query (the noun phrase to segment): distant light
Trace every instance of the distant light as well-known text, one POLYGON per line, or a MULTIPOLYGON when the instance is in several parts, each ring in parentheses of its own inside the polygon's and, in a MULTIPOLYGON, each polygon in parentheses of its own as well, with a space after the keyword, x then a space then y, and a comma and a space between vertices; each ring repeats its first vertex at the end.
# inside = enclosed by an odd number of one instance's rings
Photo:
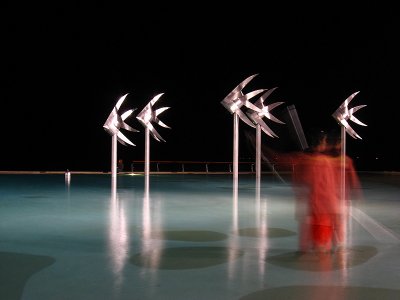
POLYGON ((71 179, 71 174, 69 170, 67 169, 65 173, 65 181, 68 186, 70 185, 71 179))

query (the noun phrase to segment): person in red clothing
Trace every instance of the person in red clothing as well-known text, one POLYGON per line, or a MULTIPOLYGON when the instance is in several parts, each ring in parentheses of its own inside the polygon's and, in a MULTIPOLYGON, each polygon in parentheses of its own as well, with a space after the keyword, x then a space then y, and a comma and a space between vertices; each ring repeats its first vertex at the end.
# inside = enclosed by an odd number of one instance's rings
POLYGON ((339 205, 338 206, 339 209, 334 220, 334 246, 337 250, 346 245, 347 230, 347 226, 349 218, 349 212, 353 201, 358 201, 362 199, 361 184, 353 162, 352 158, 342 152, 342 142, 338 133, 332 132, 329 137, 328 148, 329 146, 328 152, 331 157, 333 165, 336 184, 336 191, 339 205))
MULTIPOLYGON (((310 141, 310 147, 304 151, 292 152, 278 152, 264 145, 262 149, 262 158, 269 163, 277 164, 290 162, 293 166, 292 179, 295 201, 295 217, 298 223, 299 240, 298 245, 300 252, 307 252, 311 251, 327 253, 344 244, 345 240, 348 211, 346 203, 350 191, 349 187, 359 189, 359 181, 352 161, 348 156, 345 163, 341 163, 340 144, 336 137, 332 138, 330 134, 326 131, 318 129, 311 132, 308 137, 310 141), (341 169, 344 164, 346 168, 345 197, 341 195, 341 169)), ((253 141, 252 137, 248 135, 249 141, 253 141)))
POLYGON ((328 148, 328 136, 326 131, 322 130, 316 130, 310 134, 310 147, 302 152, 280 153, 268 147, 263 147, 263 158, 275 163, 284 162, 286 163, 290 161, 293 166, 292 180, 295 197, 295 217, 298 223, 299 237, 298 244, 300 252, 316 251, 319 252, 328 252, 332 250, 335 219, 339 211, 338 202, 336 177, 333 160, 327 152, 328 148))
MULTIPOLYGON (((336 182, 334 165, 330 156, 326 152, 328 149, 328 138, 326 132, 320 131, 314 135, 310 150, 312 151, 303 158, 303 165, 300 176, 303 186, 306 190, 306 217, 307 224, 303 226, 306 231, 303 237, 309 236, 310 241, 300 241, 304 243, 309 243, 309 247, 305 250, 311 250, 319 252, 328 252, 332 250, 335 219, 339 211, 339 204, 336 189, 336 182)), ((300 201, 305 202, 302 198, 300 201)))

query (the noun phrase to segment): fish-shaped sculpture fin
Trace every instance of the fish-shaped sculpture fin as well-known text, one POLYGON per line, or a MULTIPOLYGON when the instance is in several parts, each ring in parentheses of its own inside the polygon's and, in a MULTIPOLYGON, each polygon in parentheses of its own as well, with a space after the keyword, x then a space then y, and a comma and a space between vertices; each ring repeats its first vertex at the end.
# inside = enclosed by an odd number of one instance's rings
POLYGON ((128 125, 125 121, 132 113, 136 109, 131 109, 127 111, 120 115, 118 111, 128 94, 126 94, 119 98, 119 99, 109 115, 106 121, 102 127, 112 136, 116 135, 118 140, 121 144, 125 145, 129 144, 135 146, 129 139, 120 132, 121 129, 125 129, 133 132, 137 132, 139 131, 128 125))
POLYGON ((259 125, 261 126, 262 131, 263 131, 268 135, 274 138, 274 137, 278 137, 268 125, 267 125, 261 118, 257 120, 259 125))
POLYGON ((225 97, 223 101, 226 99, 229 99, 229 101, 233 99, 238 98, 242 93, 243 88, 255 77, 259 74, 255 74, 248 77, 244 80, 238 85, 225 97))
POLYGON ((155 115, 156 117, 154 118, 154 122, 159 125, 165 128, 171 128, 160 120, 159 120, 157 116, 166 110, 170 108, 171 107, 164 107, 160 108, 155 111, 155 115))
POLYGON ((235 113, 240 107, 244 105, 247 100, 251 98, 249 95, 248 98, 243 98, 239 101, 238 98, 243 97, 242 89, 256 76, 259 74, 255 74, 250 76, 244 80, 229 93, 221 102, 221 103, 227 110, 231 112, 231 114, 235 113))
POLYGON ((257 108, 249 107, 250 108, 246 113, 254 124, 259 124, 264 132, 268 135, 272 137, 278 137, 267 124, 263 121, 263 117, 266 117, 268 119, 277 123, 285 124, 277 118, 271 114, 271 110, 285 102, 276 102, 266 106, 265 107, 264 102, 272 93, 277 87, 273 88, 268 90, 256 101, 254 105, 257 108))
POLYGON ((168 126, 160 120, 158 119, 158 115, 159 115, 166 110, 170 108, 168 107, 164 107, 154 110, 153 109, 154 104, 157 102, 164 93, 160 93, 151 99, 149 102, 137 116, 136 118, 141 122, 144 127, 148 128, 150 133, 153 137, 155 139, 158 141, 165 141, 156 130, 152 124, 153 123, 154 123, 166 128, 171 128, 168 126))
POLYGON ((134 144, 123 134, 119 131, 117 134, 117 140, 122 144, 126 146, 128 144, 134 146, 136 145, 134 144))
POLYGON ((348 134, 352 137, 356 139, 361 139, 361 138, 352 128, 348 122, 348 120, 350 120, 357 124, 364 126, 368 126, 366 124, 362 122, 354 116, 354 113, 358 111, 360 109, 366 106, 367 105, 360 105, 349 109, 348 106, 351 101, 359 92, 360 91, 357 91, 349 96, 339 107, 332 115, 332 116, 337 122, 343 126, 348 134))

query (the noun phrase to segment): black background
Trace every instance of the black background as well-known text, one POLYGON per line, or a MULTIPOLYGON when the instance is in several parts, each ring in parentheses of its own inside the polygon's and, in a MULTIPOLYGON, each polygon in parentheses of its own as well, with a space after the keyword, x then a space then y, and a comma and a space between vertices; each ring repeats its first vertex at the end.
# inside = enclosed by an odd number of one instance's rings
MULTIPOLYGON (((398 128, 398 31, 393 7, 368 6, 352 7, 269 5, 256 6, 249 3, 236 6, 216 7, 209 5, 174 6, 154 3, 138 6, 103 2, 80 4, 70 2, 65 6, 57 2, 51 6, 35 3, 28 6, 21 4, 6 5, 3 11, 2 58, 2 136, 0 170, 82 170, 109 171, 111 155, 111 138, 101 127, 121 95, 129 93, 120 111, 138 109, 126 121, 140 133, 123 132, 136 147, 118 145, 118 156, 127 163, 132 160, 144 160, 144 129, 134 116, 157 94, 164 93, 155 107, 171 107, 158 117, 172 129, 155 127, 167 143, 151 140, 150 160, 232 161, 233 118, 219 102, 248 75, 259 74, 243 91, 279 87, 266 102, 285 101, 282 105, 271 112, 281 120, 286 106, 294 104, 305 132, 313 128, 339 128, 331 115, 346 98, 356 91, 360 91, 349 106, 368 105, 355 114, 367 127, 351 123, 353 128, 362 138, 355 140, 347 135, 347 152, 356 160, 359 170, 399 170, 400 166, 396 144, 398 128)), ((274 140, 263 134, 263 143, 282 149, 293 149, 295 144, 289 137, 287 126, 266 121, 280 138, 274 140)), ((240 121, 240 160, 252 160, 252 154, 244 140, 244 132, 253 129, 240 121)))

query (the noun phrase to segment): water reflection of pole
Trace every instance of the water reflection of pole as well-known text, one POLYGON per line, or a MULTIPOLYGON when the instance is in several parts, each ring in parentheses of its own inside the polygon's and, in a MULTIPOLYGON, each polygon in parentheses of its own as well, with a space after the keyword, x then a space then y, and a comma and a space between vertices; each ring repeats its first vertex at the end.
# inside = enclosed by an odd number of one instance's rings
POLYGON ((239 225, 238 222, 238 179, 237 179, 233 181, 233 220, 232 225, 233 223, 232 229, 233 227, 233 231, 236 235, 238 232, 239 225))
POLYGON ((142 216, 143 234, 143 238, 146 242, 150 240, 151 236, 151 215, 150 206, 149 185, 149 176, 145 176, 145 185, 144 190, 143 205, 142 216))
POLYGON ((112 177, 111 180, 111 208, 113 208, 113 204, 115 204, 117 200, 117 190, 116 192, 117 186, 117 181, 116 177, 112 177))
POLYGON ((264 277, 265 271, 266 259, 268 247, 268 240, 267 236, 268 232, 267 219, 267 205, 266 201, 262 203, 261 200, 261 191, 260 193, 261 183, 260 178, 256 178, 256 204, 255 208, 256 220, 256 229, 258 233, 257 237, 258 239, 259 263, 259 274, 264 277))
POLYGON ((111 182, 110 216, 109 235, 109 246, 112 268, 112 270, 115 276, 115 282, 116 290, 118 290, 122 284, 123 280, 123 270, 128 258, 129 248, 129 236, 127 227, 127 223, 125 214, 125 210, 122 204, 119 200, 117 190, 117 181, 116 177, 112 177, 111 182))
POLYGON ((261 219, 261 194, 260 190, 261 182, 260 178, 256 178, 255 199, 256 197, 256 221, 257 225, 260 223, 261 219))
MULTIPOLYGON (((142 275, 146 274, 148 269, 149 269, 152 276, 152 281, 156 281, 157 270, 161 257, 163 247, 162 244, 158 245, 152 241, 153 237, 154 228, 153 227, 152 207, 150 193, 150 176, 146 175, 145 177, 144 193, 142 211, 142 247, 141 252, 144 254, 143 259, 144 259, 143 264, 145 267, 142 271, 142 275)), ((156 237, 162 242, 162 231, 160 230, 160 226, 156 227, 159 231, 159 236, 156 237)))
POLYGON ((233 180, 233 187, 232 210, 232 230, 231 237, 229 241, 228 250, 228 277, 233 280, 235 273, 235 262, 237 257, 238 249, 238 236, 239 232, 238 209, 238 180, 237 178, 233 180))

